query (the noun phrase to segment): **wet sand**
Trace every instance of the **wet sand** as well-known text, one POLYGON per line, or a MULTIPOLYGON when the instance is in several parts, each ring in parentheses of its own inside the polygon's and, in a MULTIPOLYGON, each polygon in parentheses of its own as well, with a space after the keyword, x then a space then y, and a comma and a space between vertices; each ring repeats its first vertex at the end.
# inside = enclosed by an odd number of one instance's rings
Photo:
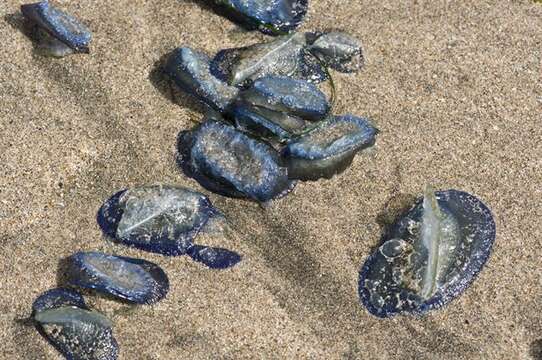
POLYGON ((213 203, 227 214, 235 232, 203 241, 238 251, 245 257, 239 265, 226 271, 211 271, 185 257, 168 258, 106 243, 96 223, 96 212, 104 200, 122 188, 157 182, 180 184, 209 193, 179 171, 174 162, 176 135, 202 117, 190 100, 173 92, 156 69, 162 57, 183 44, 212 53, 226 47, 242 46, 265 39, 265 35, 245 32, 198 1, 55 1, 57 5, 84 20, 94 33, 91 54, 55 59, 39 56, 21 24, 18 1, 6 0, 0 3, 0 270, 0 359, 57 359, 60 355, 26 322, 34 297, 57 284, 59 260, 79 250, 98 250, 143 258, 160 264, 170 276, 171 290, 166 299, 152 307, 130 308, 102 297, 88 296, 88 302, 114 320, 114 333, 121 347, 121 359, 542 359, 542 224, 542 68, 542 6, 528 1, 407 1, 312 0, 303 30, 340 28, 363 40, 367 61, 363 71, 354 75, 335 74, 338 99, 335 112, 371 116, 381 130, 375 150, 357 156, 350 170, 330 180, 299 184, 292 194, 264 209, 255 204, 210 194, 213 203), (359 267, 379 241, 382 227, 429 182, 439 189, 459 188, 479 196, 494 212, 498 233, 492 257, 476 281, 463 295, 443 309, 421 318, 402 316, 384 320, 372 316, 358 303, 357 286, 359 267))

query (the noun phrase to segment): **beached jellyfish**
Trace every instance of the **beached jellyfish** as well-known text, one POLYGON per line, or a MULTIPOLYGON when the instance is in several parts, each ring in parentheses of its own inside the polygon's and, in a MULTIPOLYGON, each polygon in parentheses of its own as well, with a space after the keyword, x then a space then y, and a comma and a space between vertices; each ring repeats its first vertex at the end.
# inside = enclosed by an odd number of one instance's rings
POLYGON ((217 77, 231 85, 238 86, 247 86, 259 78, 267 76, 285 76, 297 79, 301 79, 317 83, 326 79, 326 72, 316 57, 308 52, 305 33, 294 33, 263 43, 257 43, 246 47, 229 49, 218 52, 211 62, 211 72, 217 77))
POLYGON ((204 122, 191 131, 180 133, 178 145, 179 164, 187 175, 197 180, 201 185, 210 190, 226 196, 248 198, 261 202, 266 202, 272 199, 285 195, 293 186, 292 182, 288 180, 287 169, 282 166, 280 156, 271 146, 251 138, 226 123, 209 120, 204 122))
POLYGON ((196 236, 206 224, 210 217, 219 216, 220 212, 214 207, 206 196, 198 192, 187 188, 162 184, 164 185, 147 185, 126 190, 116 194, 107 201, 101 208, 98 214, 98 222, 106 234, 118 242, 144 250, 167 255, 181 255, 185 254, 196 236))
POLYGON ((53 56, 60 57, 74 53, 88 53, 91 36, 89 29, 75 18, 56 8, 50 5, 48 1, 42 1, 37 3, 27 4, 21 6, 21 11, 25 17, 37 26, 40 45, 53 56))
POLYGON ((358 71, 364 65, 364 59, 362 47, 359 41, 349 34, 342 32, 326 32, 322 33, 307 33, 308 50, 313 56, 318 58, 324 66, 332 68, 335 70, 346 73, 358 71))
POLYGON ((234 121, 236 128, 257 137, 271 140, 275 138, 280 141, 285 141, 296 135, 301 133, 307 125, 306 121, 298 117, 289 115, 283 112, 271 110, 260 106, 251 105, 243 101, 238 101, 232 107, 230 114, 234 121))
POLYGON ((359 151, 373 145, 378 131, 369 120, 351 115, 331 116, 326 120, 318 124, 312 129, 300 136, 291 140, 282 150, 282 155, 287 164, 289 179, 308 180, 316 180, 320 178, 330 178, 343 171, 351 164, 354 157, 359 151))
POLYGON ((78 252, 68 258, 67 275, 67 285, 91 289, 131 302, 141 304, 153 304, 164 298, 169 290, 169 281, 164 271, 157 265, 146 260, 115 256, 97 252, 78 252))
POLYGON ((212 2, 217 8, 217 12, 225 16, 251 30, 257 29, 265 33, 274 35, 286 33, 296 28, 300 24, 308 9, 308 0, 252 0, 248 1, 244 0, 213 0, 212 2))
POLYGON ((82 295, 73 290, 60 288, 50 290, 41 295, 34 301, 32 317, 39 333, 47 339, 66 359, 75 360, 115 360, 118 356, 118 345, 112 333, 112 324, 105 316, 88 308, 85 304, 82 295))
POLYGON ((213 223, 225 220, 220 211, 214 207, 206 196, 196 191, 183 187, 161 184, 143 186, 121 191, 115 194, 103 204, 98 212, 97 220, 104 233, 115 241, 147 251, 158 253, 169 256, 187 255, 211 268, 223 268, 223 264, 229 263, 233 265, 240 261, 240 256, 234 252, 223 249, 223 257, 229 254, 230 260, 217 263, 210 261, 206 262, 198 257, 200 247, 195 248, 194 240, 198 234, 204 234, 210 232, 213 223))
POLYGON ((371 314, 381 317, 388 317, 400 313, 422 314, 430 310, 442 307, 461 294, 471 284, 488 260, 496 234, 494 221, 490 210, 477 198, 465 192, 455 190, 439 191, 435 192, 428 185, 422 199, 418 200, 410 210, 398 218, 383 237, 383 242, 365 262, 360 271, 359 286, 359 293, 361 301, 371 314))
POLYGON ((174 81, 180 89, 188 93, 204 104, 222 113, 229 105, 237 95, 238 89, 223 82, 210 73, 210 59, 203 53, 186 47, 182 47, 173 51, 169 57, 165 67, 165 71, 174 81))
POLYGON ((263 107, 271 110, 285 113, 305 120, 316 121, 324 119, 330 110, 330 105, 324 93, 318 89, 315 85, 303 80, 292 79, 287 77, 267 76, 257 80, 247 89, 241 92, 240 97, 245 103, 254 106, 263 107))

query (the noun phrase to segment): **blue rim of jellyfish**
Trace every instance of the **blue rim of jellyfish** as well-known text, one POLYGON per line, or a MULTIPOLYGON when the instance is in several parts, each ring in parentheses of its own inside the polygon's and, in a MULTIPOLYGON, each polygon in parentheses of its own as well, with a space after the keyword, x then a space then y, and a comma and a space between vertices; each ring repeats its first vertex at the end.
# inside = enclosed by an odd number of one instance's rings
MULTIPOLYGON (((385 318, 394 316, 403 312, 421 316, 431 310, 439 309, 458 297, 469 287, 480 272, 488 260, 491 254, 492 247, 496 237, 496 227, 491 210, 478 198, 466 192, 453 189, 440 191, 435 192, 438 202, 445 206, 448 201, 452 198, 459 198, 463 197, 473 206, 468 210, 472 211, 476 206, 483 215, 485 229, 477 229, 477 236, 485 235, 482 239, 480 246, 480 256, 474 258, 467 266, 460 281, 455 282, 452 286, 448 287, 445 292, 439 291, 431 298, 420 304, 417 308, 407 311, 398 311, 394 306, 387 306, 382 308, 378 308, 372 305, 370 301, 370 294, 364 285, 366 277, 373 262, 380 246, 388 240, 387 235, 389 234, 384 234, 382 240, 373 253, 369 256, 360 269, 358 284, 358 292, 361 302, 371 314, 381 318, 385 318)), ((423 197, 416 201, 412 207, 397 219, 393 226, 402 218, 414 211, 422 204, 423 197)))
POLYGON ((77 20, 76 18, 52 6, 51 6, 47 0, 36 3, 21 5, 21 10, 24 16, 35 23, 40 27, 46 31, 52 36, 66 45, 76 51, 87 53, 89 44, 91 40, 92 36, 88 28, 77 20), (63 21, 67 21, 78 30, 79 34, 76 34, 63 24, 63 21))
POLYGON ((167 294, 169 290, 169 280, 166 274, 160 266, 154 263, 141 259, 117 256, 96 252, 78 252, 70 257, 69 276, 68 285, 96 290, 130 302, 141 304, 153 304, 163 299, 167 294), (148 274, 153 279, 145 287, 144 291, 129 289, 116 284, 114 278, 112 282, 109 277, 102 273, 95 271, 93 267, 88 265, 85 260, 86 256, 95 256, 110 260, 112 262, 124 262, 139 266, 133 269, 140 272, 137 274, 133 273, 134 276, 138 275, 145 279, 144 273, 148 274), (77 279, 77 272, 87 274, 89 280, 77 279))
POLYGON ((286 168, 281 166, 279 154, 270 146, 261 141, 256 140, 226 124, 214 121, 208 121, 201 124, 194 130, 180 133, 178 144, 178 163, 187 176, 192 177, 207 189, 225 196, 236 197, 247 197, 260 202, 266 202, 280 197, 292 189, 295 184, 287 179, 286 168), (203 154, 197 151, 195 139, 200 131, 204 130, 208 127, 216 129, 223 132, 227 132, 231 139, 236 139, 243 143, 257 157, 263 161, 262 165, 271 176, 267 177, 265 183, 260 185, 255 184, 249 185, 242 183, 231 174, 221 172, 217 173, 218 169, 213 168, 212 164, 208 164, 203 154), (284 169, 285 173, 284 179, 281 179, 280 169, 284 169), (284 184, 280 184, 280 180, 284 180, 284 184))
POLYGON ((157 253, 168 256, 177 256, 184 255, 192 244, 193 240, 205 225, 210 217, 216 216, 221 214, 219 210, 215 208, 207 197, 201 198, 200 211, 204 212, 203 221, 196 226, 181 235, 180 241, 172 241, 165 235, 162 237, 153 237, 153 241, 145 242, 141 242, 137 241, 137 237, 133 239, 129 238, 119 238, 116 233, 118 226, 123 214, 123 210, 119 204, 119 202, 124 193, 129 190, 125 189, 116 193, 107 200, 99 209, 97 215, 97 221, 104 234, 109 238, 118 243, 150 252, 157 253))
POLYGON ((55 288, 46 291, 36 298, 32 305, 33 313, 53 309, 64 306, 73 306, 78 307, 82 309, 89 310, 85 302, 83 297, 80 293, 75 290, 66 288, 55 288))
POLYGON ((225 269, 234 266, 242 260, 242 256, 235 252, 227 249, 221 248, 204 246, 200 245, 194 245, 188 250, 187 254, 195 261, 203 264, 212 269, 225 269))
MULTIPOLYGON (((291 18, 289 21, 282 21, 268 17, 249 15, 250 11, 240 9, 231 4, 228 4, 229 0, 214 0, 212 6, 218 14, 224 16, 250 30, 258 30, 269 35, 278 35, 285 34, 296 28, 300 25, 308 10, 308 0, 293 0, 299 8, 291 18)), ((293 1, 291 0, 278 0, 281 1, 293 1)))

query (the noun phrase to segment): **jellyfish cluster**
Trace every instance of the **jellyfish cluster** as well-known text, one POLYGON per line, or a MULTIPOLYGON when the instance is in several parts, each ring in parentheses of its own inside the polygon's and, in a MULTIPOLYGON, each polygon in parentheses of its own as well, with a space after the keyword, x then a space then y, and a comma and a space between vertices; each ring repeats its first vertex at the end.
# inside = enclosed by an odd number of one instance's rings
MULTIPOLYGON (((238 48, 220 50, 213 56, 188 46, 181 46, 170 53, 162 68, 163 72, 177 87, 197 100, 204 109, 201 122, 193 128, 181 130, 177 144, 177 164, 185 175, 196 180, 204 189, 225 196, 267 204, 292 192, 298 182, 329 179, 348 170, 357 154, 374 145, 379 132, 370 118, 349 114, 334 114, 335 89, 332 72, 358 72, 365 62, 360 40, 342 31, 295 32, 308 10, 308 0, 209 0, 216 11, 245 27, 274 36, 271 40, 238 48), (323 92, 324 85, 331 89, 330 97, 323 92)), ((445 305, 458 296, 471 284, 488 260, 496 234, 493 217, 488 207, 477 197, 459 190, 436 191, 427 185, 422 196, 384 232, 380 244, 363 264, 359 273, 359 298, 370 314, 383 318, 399 314, 422 314, 445 305)), ((116 360, 120 350, 112 331, 112 322, 99 312, 88 307, 80 290, 90 290, 130 304, 151 305, 165 299, 170 288, 170 281, 161 266, 146 260, 92 251, 77 252, 66 259, 66 281, 60 287, 45 291, 32 304, 32 317, 39 332, 67 359, 116 360)), ((186 256, 211 269, 227 269, 239 263, 242 257, 234 251, 198 243, 201 234, 220 232, 227 217, 201 192, 174 185, 154 184, 117 191, 99 207, 97 222, 106 237, 117 243, 166 256, 186 256)), ((82 22, 45 1, 20 6, 22 13, 35 30, 33 38, 46 55, 58 57, 90 53, 91 32, 82 22)))

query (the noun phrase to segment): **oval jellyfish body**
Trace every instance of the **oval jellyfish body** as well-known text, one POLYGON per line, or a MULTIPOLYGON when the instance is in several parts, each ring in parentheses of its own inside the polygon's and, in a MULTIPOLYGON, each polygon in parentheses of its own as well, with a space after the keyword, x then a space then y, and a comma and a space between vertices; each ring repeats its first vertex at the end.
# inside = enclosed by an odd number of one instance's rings
POLYGON ((300 24, 308 9, 308 0, 252 0, 248 1, 244 0, 214 0, 214 3, 220 7, 224 14, 236 22, 251 30, 256 29, 268 34, 280 34, 288 32, 296 28, 300 24))
POLYGON ((260 202, 265 202, 283 195, 291 188, 292 184, 288 179, 286 168, 281 165, 281 160, 277 152, 273 148, 238 131, 233 127, 220 122, 206 121, 193 130, 182 134, 179 139, 179 162, 185 173, 199 181, 201 185, 212 191, 228 196, 250 198, 260 202))
POLYGON ((56 288, 47 291, 36 298, 32 306, 33 310, 32 315, 36 328, 40 334, 66 358, 76 360, 116 360, 118 355, 118 345, 112 334, 111 322, 102 315, 89 309, 86 305, 81 294, 74 290, 62 288, 56 288))
POLYGON ((382 245, 367 259, 360 271, 359 288, 360 299, 372 315, 387 317, 400 313, 409 313, 422 314, 432 309, 440 308, 461 294, 472 282, 483 267, 489 257, 495 237, 495 224, 490 210, 477 198, 467 193, 457 190, 437 191, 427 190, 425 196, 416 203, 412 209, 398 219, 385 235, 382 245))
POLYGON ((207 222, 209 218, 220 213, 205 195, 187 188, 168 185, 151 185, 138 187, 120 192, 116 194, 103 204, 98 213, 98 221, 104 233, 121 243, 144 250, 170 256, 183 255, 193 243, 193 239, 207 222))
POLYGON ((166 274, 158 265, 144 260, 110 255, 98 252, 78 252, 70 257, 67 272, 68 285, 96 290, 128 301, 140 304, 153 304, 164 298, 169 290, 169 282, 166 274))
POLYGON ((326 98, 325 94, 321 91, 313 84, 306 81, 293 79, 286 77, 268 76, 257 80, 246 90, 241 93, 241 97, 243 101, 253 106, 257 106, 299 117, 305 120, 316 121, 321 120, 326 117, 330 109, 330 105, 326 98))
POLYGON ((257 79, 268 76, 281 76, 305 80, 317 83, 326 79, 326 73, 317 59, 307 49, 306 37, 305 33, 296 33, 279 37, 269 42, 253 44, 245 47, 228 49, 218 52, 211 61, 211 72, 218 78, 234 86, 243 87, 248 86, 257 79))
POLYGON ((378 130, 371 124, 369 120, 351 115, 331 117, 306 133, 296 138, 292 139, 282 151, 282 155, 287 162, 290 179, 307 180, 316 180, 320 178, 329 178, 345 170, 351 163, 357 152, 374 144, 378 130))

